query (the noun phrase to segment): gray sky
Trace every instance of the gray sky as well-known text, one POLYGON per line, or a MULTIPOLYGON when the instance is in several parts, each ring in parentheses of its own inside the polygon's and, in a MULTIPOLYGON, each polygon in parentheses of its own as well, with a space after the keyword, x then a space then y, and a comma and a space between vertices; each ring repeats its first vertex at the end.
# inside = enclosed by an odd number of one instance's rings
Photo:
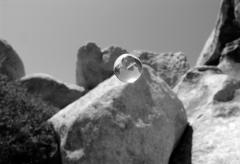
POLYGON ((113 45, 121 46, 129 51, 136 50, 148 50, 156 52, 179 51, 183 51, 186 55, 193 66, 205 42, 215 24, 217 16, 220 0, 0 0, 0 37, 8 41, 18 53, 23 60, 27 74, 42 72, 47 73, 61 80, 68 82, 75 82, 75 71, 76 55, 79 47, 89 42, 96 42, 100 47, 104 48, 113 45))

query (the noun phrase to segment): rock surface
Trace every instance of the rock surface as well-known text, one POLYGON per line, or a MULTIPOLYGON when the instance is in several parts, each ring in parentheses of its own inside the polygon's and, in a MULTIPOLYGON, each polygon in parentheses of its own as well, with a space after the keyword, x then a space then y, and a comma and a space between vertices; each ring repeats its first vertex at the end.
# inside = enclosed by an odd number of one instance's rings
MULTIPOLYGON (((179 84, 174 89, 180 99, 183 103, 186 110, 188 119, 193 130, 192 136, 188 136, 193 140, 187 144, 191 144, 191 152, 190 156, 192 164, 240 164, 240 139, 239 141, 240 132, 239 128, 240 124, 240 81, 222 73, 221 70, 216 67, 203 67, 201 68, 195 68, 187 73, 179 84)), ((182 161, 187 161, 185 156, 185 159, 181 159, 178 163, 187 164, 182 161)), ((184 155, 180 153, 174 157, 177 158, 184 155)), ((188 145, 182 144, 182 146, 190 146, 188 145)))
POLYGON ((30 75, 22 78, 19 81, 23 87, 24 85, 25 89, 26 87, 28 92, 40 98, 49 104, 50 104, 61 109, 79 98, 85 94, 85 92, 83 88, 79 86, 72 84, 67 84, 57 80, 50 76, 46 74, 33 74, 35 75, 30 75))
POLYGON ((20 78, 24 76, 25 75, 25 71, 24 66, 22 61, 18 55, 14 50, 6 41, 2 40, 0 40, 0 73, 5 75, 9 77, 10 80, 15 80, 20 78))
POLYGON ((156 75, 162 78, 170 87, 174 87, 183 75, 189 70, 190 66, 185 55, 181 52, 172 53, 170 52, 166 53, 162 53, 158 54, 144 51, 134 51, 133 53, 141 59, 142 63, 151 66, 154 70, 156 75))
POLYGON ((109 48, 102 51, 101 50, 95 43, 89 43, 86 45, 82 46, 79 50, 77 55, 76 74, 76 83, 81 86, 82 86, 88 90, 90 90, 103 81, 113 75, 113 66, 114 62, 118 56, 127 52, 127 51, 119 47, 113 47, 115 46, 109 47, 109 48))
POLYGON ((185 113, 182 104, 164 81, 154 74, 152 68, 145 66, 143 76, 133 84, 122 83, 114 76, 102 83, 75 102, 63 109, 49 120, 54 126, 61 139, 61 149, 63 164, 74 164, 78 163, 85 164, 141 164, 145 163, 152 164, 168 164, 169 157, 173 149, 184 130, 187 123, 185 113))
POLYGON ((3 164, 61 164, 60 152, 58 143, 59 141, 52 126, 46 121, 60 109, 58 109, 47 105, 38 99, 36 99, 28 94, 19 84, 14 81, 10 81, 4 76, 0 75, 0 142, 0 163, 3 164))
POLYGON ((240 45, 240 39, 238 39, 234 41, 227 44, 222 53, 220 62, 218 66, 218 68, 222 70, 223 72, 224 73, 230 75, 232 77, 240 79, 240 45))
POLYGON ((104 73, 105 71, 108 76, 108 77, 112 76, 113 72, 113 66, 116 59, 122 54, 128 53, 126 52, 128 51, 124 49, 119 47, 113 46, 111 46, 107 48, 102 50, 102 55, 103 67, 104 73))
POLYGON ((218 65, 221 55, 222 51, 226 45, 226 43, 227 43, 231 42, 240 37, 240 5, 239 0, 222 0, 219 14, 216 26, 209 37, 205 45, 197 62, 197 66, 202 65, 218 65))

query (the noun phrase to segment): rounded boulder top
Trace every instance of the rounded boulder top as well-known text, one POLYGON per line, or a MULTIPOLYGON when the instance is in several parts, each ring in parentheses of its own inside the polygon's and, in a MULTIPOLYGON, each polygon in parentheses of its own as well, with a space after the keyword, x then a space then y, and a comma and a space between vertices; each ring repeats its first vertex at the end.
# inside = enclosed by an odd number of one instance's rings
POLYGON ((25 71, 23 63, 21 59, 14 49, 6 42, 8 41, 2 40, 0 38, 0 73, 8 76, 10 78, 8 79, 15 80, 19 79, 24 76, 25 76, 25 71))

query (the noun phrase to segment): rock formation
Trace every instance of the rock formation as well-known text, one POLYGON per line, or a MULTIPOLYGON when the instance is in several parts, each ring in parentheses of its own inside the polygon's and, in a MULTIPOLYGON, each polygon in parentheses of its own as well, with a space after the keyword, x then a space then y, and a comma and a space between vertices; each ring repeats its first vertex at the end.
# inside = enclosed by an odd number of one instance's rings
POLYGON ((58 144, 59 140, 56 135, 52 126, 46 121, 59 110, 58 109, 47 105, 38 99, 36 99, 28 94, 23 88, 14 81, 10 81, 4 76, 0 75, 0 142, 0 163, 3 164, 62 164, 61 161, 60 153, 58 144))
POLYGON ((163 79, 170 87, 174 87, 183 75, 189 70, 190 66, 185 55, 181 52, 172 53, 170 52, 166 53, 162 53, 158 54, 144 51, 133 51, 133 53, 141 59, 142 63, 151 66, 154 70, 155 74, 163 79))
MULTIPOLYGON (((113 75, 113 65, 116 58, 122 54, 127 53, 127 51, 119 47, 112 46, 102 51, 96 44, 92 43, 88 43, 88 44, 80 48, 78 54, 77 67, 76 72, 76 76, 77 84, 84 87, 88 90, 90 90, 103 81, 113 75)), ((154 69, 156 74, 162 78, 172 87, 176 84, 182 75, 189 69, 189 65, 184 54, 180 52, 174 53, 166 53, 158 54, 149 52, 139 51, 133 51, 132 53, 139 57, 144 63, 150 66, 154 69)))
POLYGON ((24 66, 22 61, 18 55, 14 50, 6 41, 2 40, 0 40, 0 73, 5 75, 9 77, 9 79, 14 80, 18 79, 24 76, 25 74, 24 66))
POLYGON ((18 81, 22 84, 21 85, 28 89, 27 90, 27 91, 35 96, 40 98, 49 104, 50 104, 61 109, 79 98, 85 94, 84 88, 81 87, 73 84, 66 84, 57 80, 50 76, 46 74, 33 74, 35 75, 30 75, 22 78, 18 81))
POLYGON ((165 82, 155 75, 153 69, 145 65, 143 74, 140 79, 133 84, 125 83, 121 82, 114 76, 103 82, 79 99, 60 111, 49 120, 53 125, 61 140, 61 151, 63 164, 73 164, 77 163, 86 164, 139 164, 143 163, 156 164, 167 164, 171 153, 184 130, 187 123, 185 112, 181 103, 165 82))
POLYGON ((218 65, 219 61, 221 57, 222 50, 223 50, 227 43, 231 42, 240 37, 240 5, 239 0, 222 0, 219 15, 218 17, 216 26, 209 37, 205 45, 197 62, 197 65, 218 65))
POLYGON ((180 99, 183 103, 186 110, 188 120, 190 125, 186 130, 174 152, 171 157, 170 164, 234 164, 240 164, 240 144, 239 140, 240 132, 239 128, 240 124, 240 72, 240 5, 239 0, 222 0, 218 20, 216 26, 207 41, 197 62, 197 67, 192 69, 185 74, 181 81, 174 89, 180 99))
POLYGON ((122 54, 126 53, 127 51, 119 47, 115 47, 113 46, 109 48, 102 51, 101 50, 95 43, 89 43, 86 45, 81 47, 78 52, 77 56, 76 75, 76 83, 81 86, 82 86, 88 90, 90 90, 103 81, 113 75, 113 65, 116 58, 122 54))
MULTIPOLYGON (((192 137, 191 164, 219 164, 221 163, 236 164, 240 163, 240 140, 239 142, 240 131, 238 127, 240 126, 240 105, 239 101, 240 95, 240 80, 233 78, 228 75, 222 73, 221 70, 216 67, 205 67, 201 68, 196 68, 188 72, 181 81, 175 88, 175 90, 178 96, 183 103, 187 114, 188 120, 193 129, 192 137)), ((181 154, 177 155, 181 157, 181 154)), ((180 161, 178 163, 184 163, 180 161)))
MULTIPOLYGON (((142 76, 133 84, 120 82, 113 74, 113 65, 116 58, 127 51, 119 47, 113 46, 103 50, 94 43, 89 43, 79 49, 77 57, 76 76, 77 84, 84 87, 86 91, 81 88, 71 87, 48 76, 31 76, 22 78, 19 82, 32 94, 59 108, 64 108, 49 119, 49 111, 54 113, 57 109, 46 106, 46 111, 43 104, 37 105, 31 100, 27 101, 17 94, 12 96, 7 93, 8 86, 1 89, 0 100, 0 127, 3 132, 0 135, 0 162, 4 163, 8 158, 9 150, 14 150, 18 156, 23 151, 25 156, 29 155, 24 147, 30 143, 30 150, 34 150, 33 157, 39 152, 39 158, 32 158, 46 162, 68 164, 194 164, 240 164, 240 132, 239 128, 240 124, 240 0, 222 0, 216 26, 207 41, 197 62, 197 66, 189 70, 189 65, 183 53, 163 53, 159 54, 142 51, 135 51, 131 52, 141 59, 144 69, 142 76), (41 154, 42 148, 51 147, 46 161, 41 154), (59 144, 52 130, 51 124, 60 140, 59 144), (36 125, 41 125, 39 136, 36 125), (34 145, 41 142, 39 149, 34 145), (49 124, 41 124, 47 119, 49 124), (59 159, 59 148, 61 153, 61 162, 59 159), (35 133, 40 137, 36 141, 35 133), (46 139, 47 144, 41 144, 46 139), (19 142, 19 137, 24 143, 19 142), (32 107, 36 114, 31 111, 32 107), (24 142, 27 137, 28 143, 24 142), (9 142, 8 134, 11 138, 9 142), (11 133, 12 128, 15 132, 11 133), (172 92, 170 87, 174 88, 172 92), (60 148, 56 146, 57 142, 60 148), (7 129, 7 133, 3 129, 7 129), (19 133, 20 137, 15 131, 19 133)), ((0 41, 0 73, 4 73, 12 79, 17 79, 24 75, 24 69, 18 56, 6 43, 0 41), (18 57, 12 57, 5 54, 11 54, 18 57)), ((16 91, 12 88, 12 92, 16 91)))

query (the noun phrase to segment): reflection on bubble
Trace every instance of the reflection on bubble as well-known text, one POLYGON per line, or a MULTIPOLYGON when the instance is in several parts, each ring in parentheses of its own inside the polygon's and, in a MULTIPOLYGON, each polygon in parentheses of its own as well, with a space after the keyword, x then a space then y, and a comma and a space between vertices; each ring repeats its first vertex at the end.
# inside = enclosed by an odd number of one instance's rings
POLYGON ((129 54, 124 54, 120 56, 116 59, 113 70, 115 74, 118 79, 124 82, 131 83, 135 82, 141 75, 142 73, 142 64, 140 60, 136 56, 129 54))

